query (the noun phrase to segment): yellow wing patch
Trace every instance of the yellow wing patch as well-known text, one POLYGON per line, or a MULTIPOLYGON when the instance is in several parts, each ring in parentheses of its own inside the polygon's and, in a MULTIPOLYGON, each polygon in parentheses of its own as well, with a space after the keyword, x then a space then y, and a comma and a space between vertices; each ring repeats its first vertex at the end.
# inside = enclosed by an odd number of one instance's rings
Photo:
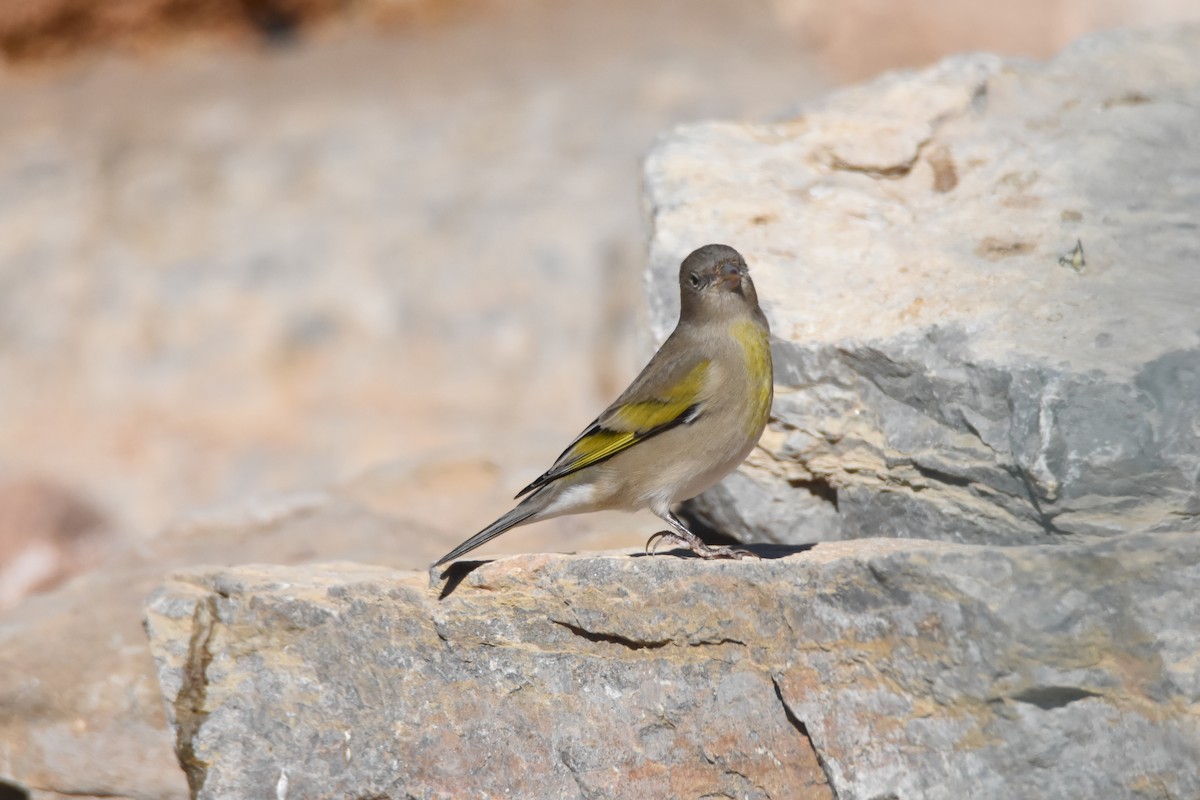
POLYGON ((708 360, 703 360, 695 365, 681 380, 654 399, 622 404, 604 421, 605 425, 635 432, 645 432, 676 420, 698 402, 703 385, 712 363, 708 360))
POLYGON ((569 469, 573 471, 588 466, 617 453, 649 435, 677 422, 698 402, 701 389, 710 367, 710 361, 705 360, 698 363, 679 381, 653 399, 624 403, 600 422, 596 430, 583 436, 570 448, 569 469))
POLYGON ((518 496, 565 476, 600 462, 651 436, 693 419, 711 362, 704 360, 696 364, 682 379, 651 399, 623 403, 600 418, 574 442, 564 452, 553 467, 520 492, 518 496))
POLYGON ((570 471, 584 468, 616 453, 626 448, 637 438, 637 434, 630 432, 616 432, 601 429, 581 437, 572 447, 570 451, 572 457, 568 462, 570 471))

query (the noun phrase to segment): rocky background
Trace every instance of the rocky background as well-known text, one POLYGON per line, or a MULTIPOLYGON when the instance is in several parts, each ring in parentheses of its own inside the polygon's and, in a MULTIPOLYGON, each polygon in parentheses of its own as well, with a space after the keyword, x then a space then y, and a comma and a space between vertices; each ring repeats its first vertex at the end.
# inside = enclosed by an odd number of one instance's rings
MULTIPOLYGON (((976 781, 982 796, 1095 796, 1194 797, 1198 788, 1179 765, 1200 758, 1194 713, 1197 486, 1197 251, 1199 38, 1186 26, 1089 38, 1046 66, 983 55, 817 99, 832 83, 974 47, 1043 57, 1091 26, 1187 18, 1190 4, 907 4, 843 3, 834 15, 812 3, 627 2, 87 3, 45 1, 2 6, 0 14, 0 579, 0 797, 334 796, 442 796, 469 775, 480 797, 513 787, 536 796, 958 797, 976 781), (419 568, 508 507, 508 497, 626 383, 673 315, 669 273, 694 244, 724 239, 749 255, 778 339, 776 420, 747 468, 689 510, 694 519, 750 541, 779 543, 778 561, 720 567, 599 556, 506 561, 439 581, 355 566, 200 569, 197 564, 352 562, 419 568), (497 707, 421 705, 438 679, 516 698, 497 707), (751 609, 790 607, 786 636, 756 611, 730 613, 734 597, 751 609), (455 761, 416 768, 417 754, 457 747, 455 761), (885 535, 931 542, 802 544, 885 535), (678 580, 677 600, 655 609, 653 588, 678 580), (248 739, 269 742, 277 761, 241 748, 248 739), (358 657, 352 686, 340 683, 345 653, 358 657)), ((484 551, 556 552, 640 544, 654 520, 599 515, 520 529, 484 551)))
POLYGON ((694 506, 716 527, 741 531, 752 540, 792 543, 881 534, 990 544, 1052 543, 1142 529, 1200 529, 1200 241, 1196 238, 1200 181, 1195 28, 1151 34, 1114 33, 1081 41, 1042 68, 987 56, 959 57, 917 76, 896 75, 838 94, 766 126, 710 123, 676 129, 648 160, 646 184, 654 230, 651 242, 651 296, 660 337, 677 304, 676 264, 687 243, 704 230, 750 254, 776 336, 776 422, 751 467, 694 506))

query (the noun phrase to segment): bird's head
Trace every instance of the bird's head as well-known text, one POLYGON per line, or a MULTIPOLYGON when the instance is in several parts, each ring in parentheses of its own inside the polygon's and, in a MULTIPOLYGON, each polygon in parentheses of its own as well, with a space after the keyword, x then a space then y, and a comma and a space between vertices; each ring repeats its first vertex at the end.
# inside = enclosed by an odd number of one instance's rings
POLYGON ((760 317, 757 294, 745 260, 734 248, 720 244, 709 244, 697 249, 684 259, 680 267, 681 314, 694 319, 750 313, 760 317))

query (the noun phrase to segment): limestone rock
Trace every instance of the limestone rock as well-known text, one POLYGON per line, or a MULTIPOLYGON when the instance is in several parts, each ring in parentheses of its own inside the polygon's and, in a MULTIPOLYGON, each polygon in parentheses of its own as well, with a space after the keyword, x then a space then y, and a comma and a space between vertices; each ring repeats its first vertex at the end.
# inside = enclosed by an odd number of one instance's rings
POLYGON ((869 540, 820 544, 808 551, 766 547, 763 560, 724 563, 622 554, 515 557, 452 569, 447 582, 427 582, 427 575, 346 564, 191 569, 177 574, 150 599, 145 620, 179 751, 196 798, 673 797, 802 798, 1190 798, 1200 793, 1197 652, 1200 642, 1200 538, 1186 532, 1134 534, 1081 544, 998 548, 927 541, 869 540))
POLYGON ((777 396, 772 425, 750 467, 696 504, 694 514, 751 541, 799 542, 878 535, 1008 543, 1061 541, 1068 534, 1112 534, 1158 526, 1200 529, 1200 282, 1195 269, 1200 260, 1200 26, 1144 32, 1114 32, 1084 39, 1046 65, 981 56, 953 58, 925 72, 891 74, 767 125, 708 124, 683 127, 662 140, 647 160, 645 184, 653 231, 649 280, 659 337, 675 317, 675 269, 680 257, 704 241, 723 241, 740 249, 751 264, 775 337, 777 396))
POLYGON ((153 664, 140 623, 140 610, 146 597, 170 570, 198 563, 221 564, 268 560, 282 564, 350 557, 406 567, 428 562, 440 544, 426 527, 365 512, 359 505, 332 496, 308 495, 261 502, 243 513, 175 529, 142 546, 117 552, 96 570, 73 580, 53 592, 32 597, 0 619, 0 798, 9 784, 37 800, 92 796, 141 800, 176 800, 187 796, 187 783, 174 755, 153 664))
MULTIPOLYGON (((46 593, 30 597, 0 617, 0 799, 9 783, 37 800, 60 800, 64 797, 125 797, 137 800, 176 800, 187 796, 187 783, 174 754, 152 661, 140 622, 144 598, 173 570, 192 565, 267 562, 287 565, 346 558, 411 570, 428 564, 484 522, 489 506, 506 507, 512 497, 507 476, 490 464, 454 461, 384 466, 338 490, 258 498, 256 502, 191 515, 149 542, 118 549, 96 569, 46 593)), ((552 552, 567 547, 608 548, 639 540, 635 521, 625 515, 587 515, 525 528, 512 546, 523 550, 552 552)))

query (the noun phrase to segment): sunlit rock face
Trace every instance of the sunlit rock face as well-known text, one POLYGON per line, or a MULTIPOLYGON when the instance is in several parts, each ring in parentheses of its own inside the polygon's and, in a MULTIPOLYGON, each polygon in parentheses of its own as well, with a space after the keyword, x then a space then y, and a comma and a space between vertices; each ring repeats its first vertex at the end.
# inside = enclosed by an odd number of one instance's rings
POLYGON ((659 336, 674 316, 673 264, 700 241, 725 241, 747 255, 775 336, 776 394, 774 421, 749 466, 692 506, 694 515, 747 541, 802 542, 879 535, 1007 544, 1045 542, 1147 529, 1196 529, 1200 524, 1200 298, 1198 221, 1200 209, 1200 28, 1117 33, 1086 38, 1045 65, 976 55, 954 58, 922 73, 893 73, 762 125, 715 123, 680 128, 662 139, 646 164, 647 201, 653 230, 649 282, 659 336))
POLYGON ((691 558, 623 552, 522 556, 458 565, 443 577, 349 564, 190 569, 176 574, 154 593, 146 609, 147 628, 179 755, 195 797, 521 797, 958 798, 1195 797, 1200 787, 1193 765, 1200 752, 1195 620, 1200 612, 1200 537, 1153 532, 1058 546, 991 547, 881 538, 823 543, 810 549, 758 546, 762 559, 717 563, 691 558))

